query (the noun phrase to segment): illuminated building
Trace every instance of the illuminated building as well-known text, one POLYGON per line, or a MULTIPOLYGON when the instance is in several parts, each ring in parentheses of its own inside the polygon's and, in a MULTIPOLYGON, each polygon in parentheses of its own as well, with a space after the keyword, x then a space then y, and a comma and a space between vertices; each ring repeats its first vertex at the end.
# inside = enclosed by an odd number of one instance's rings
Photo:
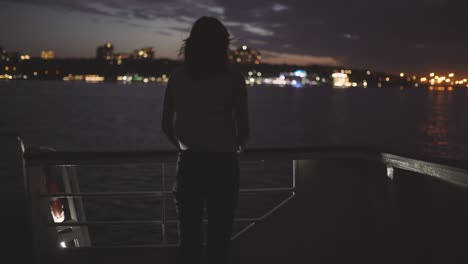
POLYGON ((110 43, 108 42, 103 45, 98 47, 96 51, 96 59, 105 60, 112 60, 114 57, 114 46, 110 43))
POLYGON ((132 58, 135 59, 154 59, 154 52, 155 54, 153 47, 144 47, 142 48, 137 50, 136 49, 132 55, 132 58))
POLYGON ((102 82, 106 79, 104 77, 94 74, 88 74, 87 76, 86 74, 84 78, 86 82, 102 82))
POLYGON ((122 61, 128 60, 131 56, 130 54, 126 53, 118 53, 114 55, 114 58, 118 65, 122 64, 124 62, 122 61))
POLYGON ((54 51, 50 50, 44 50, 42 51, 41 52, 41 59, 46 60, 53 59, 55 58, 55 54, 54 51))
POLYGON ((336 72, 332 74, 333 84, 334 87, 339 88, 343 88, 352 86, 353 85, 349 82, 349 78, 347 74, 346 73, 336 72))
POLYGON ((250 48, 245 45, 243 45, 243 46, 234 51, 230 51, 229 58, 233 63, 244 64, 258 64, 260 63, 262 58, 260 52, 250 48))

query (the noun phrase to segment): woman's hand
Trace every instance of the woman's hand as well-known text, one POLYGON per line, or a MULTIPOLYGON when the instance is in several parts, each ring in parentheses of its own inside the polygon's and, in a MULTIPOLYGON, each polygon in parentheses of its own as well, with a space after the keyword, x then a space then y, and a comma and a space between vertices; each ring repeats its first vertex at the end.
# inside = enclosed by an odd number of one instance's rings
POLYGON ((236 151, 237 154, 241 154, 243 151, 243 147, 240 145, 239 145, 236 151))

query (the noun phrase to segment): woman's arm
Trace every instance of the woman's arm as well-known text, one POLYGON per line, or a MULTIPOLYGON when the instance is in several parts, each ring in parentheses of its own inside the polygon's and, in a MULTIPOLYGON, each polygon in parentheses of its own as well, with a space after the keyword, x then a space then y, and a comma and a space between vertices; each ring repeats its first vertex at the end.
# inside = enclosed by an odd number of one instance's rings
POLYGON ((242 75, 239 74, 239 78, 238 85, 235 90, 236 90, 234 100, 234 115, 237 127, 237 136, 239 147, 244 148, 247 143, 249 135, 249 124, 248 109, 247 90, 245 80, 242 75))
POLYGON ((179 146, 178 141, 175 135, 174 129, 175 117, 176 117, 174 103, 174 93, 171 80, 170 79, 166 88, 164 99, 161 126, 164 133, 172 144, 179 150, 179 146))

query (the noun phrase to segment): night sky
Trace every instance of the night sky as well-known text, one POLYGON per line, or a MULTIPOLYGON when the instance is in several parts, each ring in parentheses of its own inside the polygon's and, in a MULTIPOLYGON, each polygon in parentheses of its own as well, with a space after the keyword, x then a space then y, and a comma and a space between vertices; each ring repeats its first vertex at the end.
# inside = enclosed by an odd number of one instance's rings
POLYGON ((8 50, 38 56, 42 49, 53 49, 59 57, 94 57, 97 46, 109 41, 115 45, 115 52, 129 52, 145 46, 155 46, 157 57, 177 58, 177 51, 183 39, 187 37, 192 24, 198 17, 205 15, 218 17, 225 23, 234 38, 233 46, 247 44, 261 51, 266 61, 274 63, 343 65, 350 67, 419 74, 434 71, 441 73, 454 72, 459 75, 468 76, 468 2, 460 0, 395 0, 391 1, 373 0, 347 1, 341 0, 327 1, 305 0, 281 1, 247 0, 223 1, 203 0, 199 1, 183 0, 83 0, 76 1, 63 0, 0 0, 1 35, 0 44, 8 50))

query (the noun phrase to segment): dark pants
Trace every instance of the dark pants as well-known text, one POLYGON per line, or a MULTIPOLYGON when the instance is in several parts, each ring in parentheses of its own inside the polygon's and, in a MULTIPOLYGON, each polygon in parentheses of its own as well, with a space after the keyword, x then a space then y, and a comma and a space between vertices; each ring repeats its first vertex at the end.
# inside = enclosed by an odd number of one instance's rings
POLYGON ((208 264, 220 264, 227 263, 233 220, 237 204, 239 192, 239 164, 237 154, 233 153, 218 153, 190 152, 186 151, 179 154, 175 192, 176 203, 180 225, 180 242, 178 258, 178 263, 201 263, 203 234, 202 227, 203 210, 206 206, 208 218, 207 250, 208 264))

